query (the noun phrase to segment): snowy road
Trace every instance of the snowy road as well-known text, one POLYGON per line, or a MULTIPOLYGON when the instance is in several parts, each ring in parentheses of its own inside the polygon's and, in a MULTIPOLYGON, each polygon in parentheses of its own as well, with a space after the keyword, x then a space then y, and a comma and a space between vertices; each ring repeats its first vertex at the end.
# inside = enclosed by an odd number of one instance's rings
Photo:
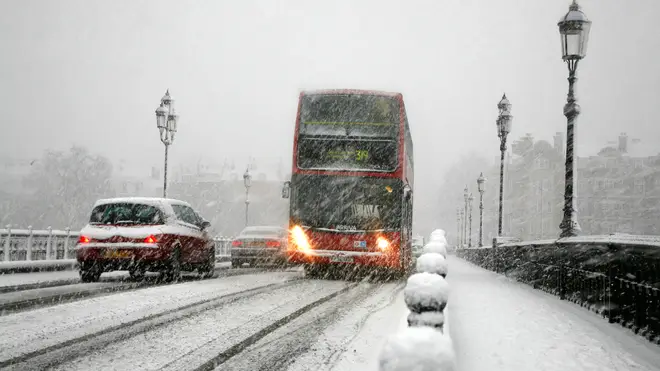
MULTIPOLYGON (((150 287, 0 316, 0 368, 19 370, 45 369, 56 370, 216 370, 303 371, 308 370, 341 371, 358 370, 377 371, 377 358, 387 337, 405 327, 408 312, 403 302, 403 282, 350 282, 304 278, 301 271, 258 273, 150 287)), ((660 349, 617 325, 611 325, 591 312, 450 256, 448 280, 451 286, 446 329, 452 337, 460 371, 520 371, 525 370, 556 371, 643 371, 660 370, 660 349)))
MULTIPOLYGON (((0 339, 0 369, 101 370, 210 370, 216 368, 222 370, 250 369, 254 370, 317 369, 331 369, 345 361, 341 356, 349 349, 359 352, 362 360, 372 363, 383 341, 383 331, 392 332, 405 325, 405 308, 400 301, 402 285, 398 283, 375 283, 304 279, 301 272, 271 272, 184 283, 113 294, 0 317, 3 335, 0 339)), ((337 369, 351 369, 341 365, 337 369)))
MULTIPOLYGON (((59 304, 88 297, 102 295, 117 292, 170 284, 162 281, 159 273, 148 273, 144 280, 137 281, 131 280, 127 272, 116 272, 104 273, 99 282, 95 283, 81 283, 76 270, 66 272, 53 272, 18 274, 0 276, 0 314, 3 315, 20 310, 42 306, 59 304), (24 278, 26 283, 20 283, 19 278, 24 278)), ((264 268, 250 268, 232 269, 229 264, 221 263, 216 266, 216 277, 223 277, 261 272, 267 270, 264 268)), ((184 271, 181 282, 187 282, 201 279, 198 274, 184 271)))
POLYGON ((611 324, 594 313, 545 293, 480 268, 455 257, 450 257, 448 281, 452 291, 447 309, 450 333, 454 343, 459 369, 463 371, 487 370, 492 371, 633 371, 645 371, 660 370, 660 348, 616 324, 611 324))
MULTIPOLYGON (((0 274, 0 293, 19 290, 23 290, 64 285, 80 282, 80 277, 77 270, 67 270, 63 271, 42 272, 22 273, 12 273, 0 274)), ((101 277, 101 281, 110 281, 120 279, 128 279, 128 271, 105 272, 101 277)), ((227 269, 231 268, 231 263, 227 262, 216 263, 216 270, 227 269)))

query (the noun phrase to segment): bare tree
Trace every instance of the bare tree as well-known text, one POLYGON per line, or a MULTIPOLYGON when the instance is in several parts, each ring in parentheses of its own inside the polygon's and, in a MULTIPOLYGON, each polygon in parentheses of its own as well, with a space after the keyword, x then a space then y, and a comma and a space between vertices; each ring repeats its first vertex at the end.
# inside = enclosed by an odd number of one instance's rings
POLYGON ((102 156, 89 153, 85 147, 74 146, 67 151, 47 151, 41 160, 34 164, 31 172, 25 179, 25 185, 33 191, 32 205, 33 218, 42 223, 60 227, 69 226, 76 228, 83 225, 93 203, 99 198, 112 197, 114 193, 111 179, 112 173, 112 166, 109 160, 102 156))

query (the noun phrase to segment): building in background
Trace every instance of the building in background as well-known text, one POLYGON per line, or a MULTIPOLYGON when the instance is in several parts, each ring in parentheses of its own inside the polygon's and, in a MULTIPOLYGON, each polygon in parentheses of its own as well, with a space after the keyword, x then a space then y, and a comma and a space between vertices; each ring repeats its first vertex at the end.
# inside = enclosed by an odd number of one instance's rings
MULTIPOLYGON (((656 235, 660 233, 657 223, 660 218, 660 151, 657 147, 645 145, 641 140, 631 140, 625 133, 620 135, 617 141, 609 143, 595 155, 587 157, 578 157, 578 187, 577 191, 578 211, 578 220, 584 234, 592 235, 622 233, 656 235)), ((543 140, 535 140, 529 133, 512 144, 512 159, 507 162, 504 202, 504 232, 508 236, 529 240, 557 238, 563 213, 564 167, 564 142, 562 133, 556 133, 552 144, 543 140)), ((497 214, 496 189, 488 190, 490 197, 484 200, 490 210, 484 224, 487 231, 495 229, 497 214)), ((495 181, 499 175, 494 166, 489 175, 495 181)))
POLYGON ((289 167, 278 157, 268 158, 224 159, 219 161, 199 159, 195 162, 190 162, 178 166, 168 188, 169 196, 187 201, 207 219, 211 222, 213 232, 219 235, 233 236, 240 232, 245 227, 245 188, 242 175, 249 166, 252 177, 252 184, 250 188, 249 225, 286 226, 288 218, 288 200, 281 198, 282 183, 290 177, 289 167))

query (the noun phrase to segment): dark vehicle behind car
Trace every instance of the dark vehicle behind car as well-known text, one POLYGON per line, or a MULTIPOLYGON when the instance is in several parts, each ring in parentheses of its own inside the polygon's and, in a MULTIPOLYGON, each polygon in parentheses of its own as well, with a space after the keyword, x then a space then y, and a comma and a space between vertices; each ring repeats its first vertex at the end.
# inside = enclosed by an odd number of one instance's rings
POLYGON ((253 226, 245 228, 232 242, 231 253, 231 258, 232 266, 239 267, 248 262, 251 266, 260 265, 284 265, 286 262, 286 253, 288 238, 288 232, 285 228, 269 226, 253 226))

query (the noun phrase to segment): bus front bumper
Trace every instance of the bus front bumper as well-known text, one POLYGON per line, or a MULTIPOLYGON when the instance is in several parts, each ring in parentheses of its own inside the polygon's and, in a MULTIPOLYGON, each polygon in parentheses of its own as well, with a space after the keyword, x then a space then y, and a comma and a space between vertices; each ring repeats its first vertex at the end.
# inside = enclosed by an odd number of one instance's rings
POLYGON ((384 252, 343 251, 339 250, 322 250, 312 249, 307 251, 291 250, 287 252, 289 262, 296 264, 350 264, 372 266, 395 267, 399 267, 399 257, 395 254, 388 254, 384 252))

